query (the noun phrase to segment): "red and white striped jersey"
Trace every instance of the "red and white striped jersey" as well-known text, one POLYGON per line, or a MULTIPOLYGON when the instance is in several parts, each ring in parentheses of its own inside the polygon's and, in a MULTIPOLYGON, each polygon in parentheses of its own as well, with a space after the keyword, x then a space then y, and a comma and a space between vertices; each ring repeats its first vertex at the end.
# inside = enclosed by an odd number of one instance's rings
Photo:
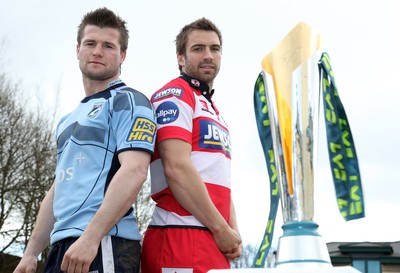
MULTIPOLYGON (((181 76, 171 81, 158 91, 153 94, 151 101, 156 109, 157 125, 157 134, 156 143, 169 139, 180 139, 192 144, 191 160, 202 178, 208 190, 209 195, 222 216, 229 222, 231 193, 231 140, 227 126, 211 99, 213 91, 210 92, 208 85, 190 77, 183 73, 181 76)), ((156 145, 155 154, 150 168, 151 172, 152 199, 157 203, 150 226, 197 227, 203 227, 203 225, 179 204, 168 187, 156 145)))

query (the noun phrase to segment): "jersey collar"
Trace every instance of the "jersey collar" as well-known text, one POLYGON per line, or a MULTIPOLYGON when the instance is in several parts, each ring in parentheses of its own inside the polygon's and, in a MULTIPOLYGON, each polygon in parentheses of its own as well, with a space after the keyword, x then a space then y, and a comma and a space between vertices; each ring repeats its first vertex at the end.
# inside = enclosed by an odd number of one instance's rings
POLYGON ((107 88, 91 96, 87 97, 86 97, 80 102, 84 103, 94 98, 103 98, 107 99, 112 96, 111 95, 109 92, 110 91, 127 85, 121 80, 119 79, 112 81, 109 84, 108 82, 107 88))
POLYGON ((184 79, 191 87, 197 90, 205 97, 210 101, 211 101, 211 98, 214 93, 214 89, 210 89, 207 83, 199 80, 188 75, 188 74, 181 72, 180 78, 184 79))

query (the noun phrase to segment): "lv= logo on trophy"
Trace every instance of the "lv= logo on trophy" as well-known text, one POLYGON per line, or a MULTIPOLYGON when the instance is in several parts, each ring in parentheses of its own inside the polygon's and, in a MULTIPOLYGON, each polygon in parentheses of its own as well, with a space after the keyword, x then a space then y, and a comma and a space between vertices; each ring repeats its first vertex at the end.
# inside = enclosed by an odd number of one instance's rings
POLYGON ((271 244, 279 198, 283 214, 283 234, 279 239, 275 267, 267 272, 359 272, 350 266, 336 267, 332 266, 326 244, 317 230, 319 225, 314 221, 314 189, 319 128, 320 98, 323 100, 329 157, 339 210, 346 221, 364 217, 364 203, 357 157, 348 121, 338 95, 334 76, 328 55, 321 52, 321 37, 306 24, 301 21, 262 62, 262 71, 256 81, 254 93, 254 104, 258 130, 266 161, 270 182, 271 209, 264 237, 253 264, 254 268, 263 268, 271 244))

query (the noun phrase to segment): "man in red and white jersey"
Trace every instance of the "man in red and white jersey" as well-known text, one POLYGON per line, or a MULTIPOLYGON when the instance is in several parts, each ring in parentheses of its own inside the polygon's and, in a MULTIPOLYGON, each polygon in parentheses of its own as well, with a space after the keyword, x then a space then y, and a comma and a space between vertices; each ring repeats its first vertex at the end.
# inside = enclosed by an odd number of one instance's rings
POLYGON ((230 260, 237 258, 241 255, 242 249, 234 207, 231 196, 231 141, 227 126, 212 99, 214 80, 219 71, 221 61, 222 37, 218 28, 209 19, 201 18, 185 26, 176 37, 176 53, 181 75, 153 94, 151 100, 156 110, 158 128, 154 158, 151 165, 152 198, 157 204, 144 238, 142 253, 142 273, 173 273, 206 272, 211 269, 230 269, 230 260))

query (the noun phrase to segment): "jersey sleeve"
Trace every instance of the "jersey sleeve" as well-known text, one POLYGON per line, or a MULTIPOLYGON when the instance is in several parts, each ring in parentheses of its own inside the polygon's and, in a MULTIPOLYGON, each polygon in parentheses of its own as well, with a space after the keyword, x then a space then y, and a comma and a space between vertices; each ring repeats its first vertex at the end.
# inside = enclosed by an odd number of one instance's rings
POLYGON ((180 139, 192 144, 192 140, 193 118, 195 106, 195 102, 193 93, 189 86, 176 80, 171 82, 154 94, 151 101, 155 109, 156 114, 157 132, 157 143, 158 143, 166 139, 180 139))
POLYGON ((156 134, 156 127, 154 109, 147 97, 143 94, 135 90, 131 90, 129 91, 119 92, 114 98, 112 102, 112 128, 117 144, 117 153, 121 152, 125 150, 143 150, 153 154, 156 134))

